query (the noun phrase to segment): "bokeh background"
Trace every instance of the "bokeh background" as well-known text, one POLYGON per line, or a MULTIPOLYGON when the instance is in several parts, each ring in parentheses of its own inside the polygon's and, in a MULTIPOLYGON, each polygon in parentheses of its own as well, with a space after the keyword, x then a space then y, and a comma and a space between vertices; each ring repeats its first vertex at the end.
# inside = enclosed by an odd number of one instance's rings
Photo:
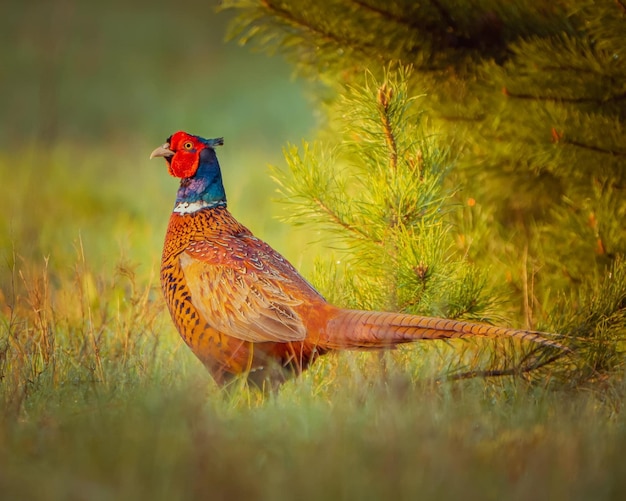
MULTIPOLYGON (((231 13, 217 11, 217 2, 195 1, 136 1, 84 2, 76 0, 4 1, 0 18, 1 55, 0 192, 0 241, 4 262, 12 262, 14 253, 24 260, 48 260, 51 268, 70 266, 76 259, 76 248, 81 245, 87 259, 106 270, 121 258, 139 265, 138 272, 147 276, 157 269, 161 244, 177 183, 169 177, 162 162, 148 161, 149 152, 177 129, 209 137, 225 136, 225 146, 219 151, 231 210, 256 232, 282 240, 290 229, 277 223, 275 215, 281 210, 272 200, 274 185, 268 173, 267 164, 281 164, 281 148, 289 141, 297 142, 314 127, 314 115, 301 83, 295 80, 285 62, 224 41, 231 13)), ((8 279, 6 271, 1 273, 5 291, 8 279)))

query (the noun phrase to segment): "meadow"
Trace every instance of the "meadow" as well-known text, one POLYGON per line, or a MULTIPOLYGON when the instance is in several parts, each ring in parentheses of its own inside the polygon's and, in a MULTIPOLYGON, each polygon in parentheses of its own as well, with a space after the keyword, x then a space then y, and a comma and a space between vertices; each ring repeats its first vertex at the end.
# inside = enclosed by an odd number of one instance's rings
MULTIPOLYGON (((177 183, 168 176, 162 161, 148 161, 150 151, 178 128, 210 137, 225 136, 225 146, 219 151, 230 208, 237 218, 290 259, 307 276, 311 276, 316 256, 330 252, 323 235, 291 227, 278 221, 286 209, 277 200, 267 164, 282 166, 282 147, 314 134, 317 115, 307 99, 306 85, 293 79, 284 63, 223 42, 228 17, 199 1, 82 3, 70 0, 21 2, 10 0, 1 19, 3 74, 0 91, 3 97, 0 152, 0 500, 325 499, 605 500, 626 498, 624 384, 618 380, 583 389, 550 384, 550 380, 512 378, 441 381, 465 344, 414 345, 386 355, 351 353, 328 357, 275 394, 264 395, 239 383, 219 390, 175 332, 161 296, 158 275, 161 246, 177 183)), ((330 296, 332 282, 317 284, 330 296)))

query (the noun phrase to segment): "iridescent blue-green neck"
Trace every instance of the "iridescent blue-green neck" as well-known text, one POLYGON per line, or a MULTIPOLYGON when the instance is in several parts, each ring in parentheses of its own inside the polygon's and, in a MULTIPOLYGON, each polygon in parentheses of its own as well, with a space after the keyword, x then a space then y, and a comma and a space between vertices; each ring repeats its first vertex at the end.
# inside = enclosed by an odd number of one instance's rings
POLYGON ((226 206, 226 197, 223 185, 221 171, 215 151, 211 148, 205 148, 200 153, 199 166, 194 176, 182 179, 177 194, 175 211, 180 212, 193 212, 205 207, 226 206), (181 208, 186 210, 176 210, 181 208))

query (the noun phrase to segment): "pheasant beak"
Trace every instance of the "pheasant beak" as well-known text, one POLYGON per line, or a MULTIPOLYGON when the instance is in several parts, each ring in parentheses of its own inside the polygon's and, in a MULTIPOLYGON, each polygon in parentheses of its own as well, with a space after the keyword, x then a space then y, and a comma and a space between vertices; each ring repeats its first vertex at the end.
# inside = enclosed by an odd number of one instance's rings
POLYGON ((164 157, 166 158, 174 156, 174 152, 168 148, 171 146, 167 142, 162 145, 156 148, 150 155, 150 159, 152 159, 156 157, 164 157))

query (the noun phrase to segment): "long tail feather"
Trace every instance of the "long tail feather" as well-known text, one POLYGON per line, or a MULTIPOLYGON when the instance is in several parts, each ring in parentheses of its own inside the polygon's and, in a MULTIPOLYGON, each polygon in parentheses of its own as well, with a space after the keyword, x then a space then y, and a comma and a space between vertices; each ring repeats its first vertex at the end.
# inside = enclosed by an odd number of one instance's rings
POLYGON ((461 321, 396 313, 340 309, 337 314, 327 323, 325 340, 330 348, 371 349, 411 342, 420 339, 429 340, 474 337, 510 337, 568 351, 572 350, 559 343, 549 339, 542 332, 519 330, 461 321))

